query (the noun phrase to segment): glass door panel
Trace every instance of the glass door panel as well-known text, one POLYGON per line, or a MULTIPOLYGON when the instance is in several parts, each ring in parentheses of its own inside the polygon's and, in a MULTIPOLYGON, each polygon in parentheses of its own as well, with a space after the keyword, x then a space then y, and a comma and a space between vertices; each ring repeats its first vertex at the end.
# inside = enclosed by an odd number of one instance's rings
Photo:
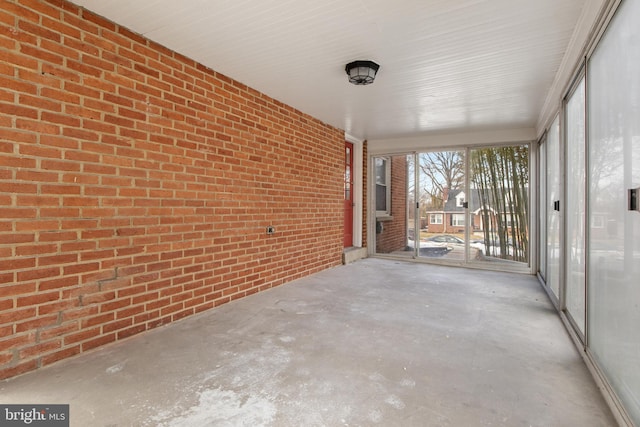
POLYGON ((547 200, 543 201, 546 205, 545 209, 547 213, 546 222, 546 235, 547 239, 546 252, 546 284, 559 301, 560 295, 560 259, 561 261, 560 231, 561 215, 560 217, 561 202, 560 198, 561 186, 560 153, 560 140, 559 117, 556 117, 549 130, 546 145, 546 163, 547 167, 546 184, 546 192, 547 200))
POLYGON ((543 280, 546 281, 547 273, 547 268, 546 264, 547 260, 546 254, 547 248, 547 208, 548 202, 546 188, 547 190, 546 177, 547 168, 546 163, 546 138, 540 142, 538 153, 539 165, 538 173, 539 185, 538 205, 539 207, 538 220, 539 218, 538 228, 540 237, 538 247, 539 272, 543 280))
POLYGON ((467 195, 464 187, 465 183, 465 174, 464 151, 439 151, 417 154, 418 182, 418 195, 420 202, 420 217, 423 218, 419 242, 419 249, 418 256, 430 258, 465 261, 465 229, 467 222, 467 195))
POLYGON ((588 345, 609 381, 636 425, 640 425, 640 320, 640 212, 631 209, 629 190, 640 187, 640 82, 640 52, 638 48, 640 21, 640 0, 625 0, 621 5, 590 60, 588 72, 589 147, 588 151, 589 189, 588 219, 590 227, 588 246, 588 345))
POLYGON ((376 254, 390 254, 397 256, 414 257, 415 227, 415 209, 411 209, 415 199, 415 188, 413 174, 415 168, 411 160, 414 155, 397 155, 389 156, 374 157, 373 162, 375 177, 375 189, 374 194, 376 210, 376 254))
POLYGON ((416 173, 415 162, 416 156, 412 154, 406 156, 407 172, 406 180, 407 184, 406 211, 407 219, 406 223, 407 229, 406 231, 407 239, 406 251, 410 252, 413 257, 417 256, 417 252, 419 247, 421 225, 419 214, 417 207, 418 205, 418 200, 416 194, 416 173))
POLYGON ((580 333, 584 336, 585 328, 585 279, 586 257, 585 248, 586 244, 585 211, 586 206, 585 191, 585 171, 585 83, 583 78, 580 83, 568 100, 566 107, 567 168, 566 187, 566 201, 567 205, 566 214, 566 295, 565 302, 567 312, 573 320, 580 333))
POLYGON ((470 150, 470 188, 469 192, 470 260, 482 262, 504 262, 529 264, 529 145, 518 145, 516 146, 494 147, 470 150))

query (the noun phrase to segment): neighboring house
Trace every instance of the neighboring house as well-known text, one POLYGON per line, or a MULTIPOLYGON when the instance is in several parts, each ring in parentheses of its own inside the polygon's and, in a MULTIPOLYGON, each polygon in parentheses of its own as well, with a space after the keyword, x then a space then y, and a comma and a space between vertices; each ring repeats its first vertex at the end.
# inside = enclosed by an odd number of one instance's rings
MULTIPOLYGON (((469 190, 470 200, 465 191, 460 189, 445 191, 445 200, 443 209, 426 209, 426 222, 429 232, 438 233, 464 233, 465 224, 465 203, 469 203, 469 218, 472 232, 484 231, 487 227, 484 223, 484 215, 483 210, 487 210, 490 224, 488 228, 492 231, 497 228, 496 221, 497 210, 493 206, 481 203, 480 191, 476 189, 469 190)), ((507 215, 507 228, 511 226, 509 219, 510 215, 507 215)))
MULTIPOLYGON (((464 233, 465 224, 465 202, 470 202, 469 206, 472 208, 480 205, 480 198, 478 190, 473 190, 470 192, 472 200, 467 200, 467 194, 462 190, 450 190, 445 192, 445 200, 443 209, 426 209, 428 231, 436 233, 464 233)), ((483 230, 481 210, 469 211, 472 228, 473 231, 483 230)), ((490 218, 494 217, 493 211, 490 218)))

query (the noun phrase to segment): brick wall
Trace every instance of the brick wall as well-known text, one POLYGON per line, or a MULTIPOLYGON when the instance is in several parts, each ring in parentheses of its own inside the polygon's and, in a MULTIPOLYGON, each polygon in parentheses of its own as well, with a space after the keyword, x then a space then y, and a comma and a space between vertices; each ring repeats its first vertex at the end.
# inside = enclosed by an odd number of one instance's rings
POLYGON ((127 30, 64 1, 4 0, 0 9, 0 291, 0 378, 10 377, 341 263, 343 222, 343 132, 335 129, 127 30), (273 235, 265 234, 268 224, 276 227, 273 235))
POLYGON ((406 222, 407 190, 407 169, 406 156, 393 156, 391 160, 391 219, 383 221, 383 229, 382 233, 376 234, 376 253, 388 253, 399 250, 404 250, 406 247, 407 220, 406 222))

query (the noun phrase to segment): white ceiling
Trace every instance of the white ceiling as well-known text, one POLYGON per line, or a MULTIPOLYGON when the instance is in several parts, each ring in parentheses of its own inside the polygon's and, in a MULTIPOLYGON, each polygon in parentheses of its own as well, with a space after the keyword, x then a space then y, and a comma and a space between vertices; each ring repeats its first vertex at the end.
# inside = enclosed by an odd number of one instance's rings
POLYGON ((78 4, 165 46, 359 138, 374 139, 477 130, 493 130, 535 127, 584 7, 591 0, 205 0, 74 0, 78 4), (349 84, 344 69, 345 64, 356 59, 373 60, 382 66, 373 85, 357 86, 349 84))

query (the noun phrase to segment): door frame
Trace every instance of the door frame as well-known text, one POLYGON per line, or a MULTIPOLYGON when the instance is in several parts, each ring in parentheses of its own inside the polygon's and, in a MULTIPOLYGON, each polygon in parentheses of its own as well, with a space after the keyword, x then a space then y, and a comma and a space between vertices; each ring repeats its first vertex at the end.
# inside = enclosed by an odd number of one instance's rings
POLYGON ((343 233, 343 248, 347 249, 353 247, 354 212, 355 200, 353 190, 355 186, 353 173, 354 165, 354 144, 345 140, 344 145, 344 152, 345 168, 344 181, 345 183, 343 205, 344 218, 343 233))
POLYGON ((363 176, 364 140, 356 138, 349 134, 345 133, 344 141, 353 144, 353 164, 352 168, 353 178, 353 200, 354 204, 353 211, 353 247, 359 248, 363 246, 363 214, 364 210, 363 201, 363 176))

